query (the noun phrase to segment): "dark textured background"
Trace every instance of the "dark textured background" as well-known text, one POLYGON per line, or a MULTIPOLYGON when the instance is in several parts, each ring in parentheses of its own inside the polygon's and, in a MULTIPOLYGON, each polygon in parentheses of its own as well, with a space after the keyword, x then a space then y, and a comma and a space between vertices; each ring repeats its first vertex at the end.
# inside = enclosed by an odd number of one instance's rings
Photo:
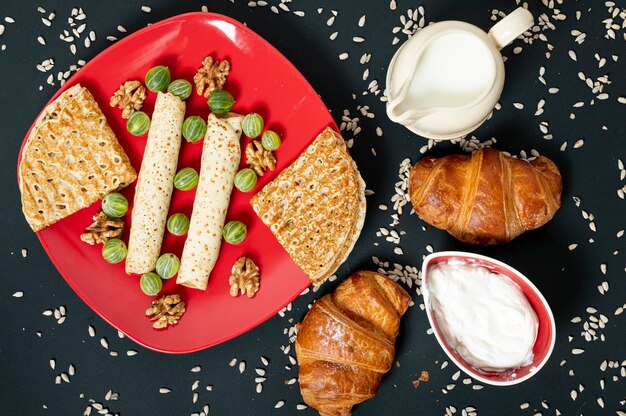
MULTIPOLYGON (((626 107, 616 99, 626 94, 624 30, 617 30, 617 40, 606 39, 603 20, 610 17, 603 1, 567 1, 557 7, 568 17, 544 32, 554 49, 550 59, 545 58, 546 42, 539 40, 524 46, 522 53, 514 56, 511 47, 505 49, 507 78, 499 112, 474 133, 479 139, 498 138, 497 148, 516 154, 534 149, 556 161, 564 178, 563 207, 548 225, 497 248, 469 247, 428 226, 406 210, 397 229, 407 231, 401 242, 405 255, 393 255, 394 246, 375 235, 378 228, 388 226, 390 211, 378 211, 378 204, 389 204, 401 159, 418 160, 425 141, 386 119, 383 102, 372 94, 362 95, 373 78, 383 87, 387 65, 398 45, 392 46, 393 30, 409 7, 425 6, 426 22, 453 19, 466 20, 488 30, 492 8, 510 12, 517 6, 514 0, 427 0, 415 3, 399 0, 397 10, 390 10, 389 1, 294 1, 289 8, 307 12, 303 18, 288 12, 272 13, 270 6, 250 8, 246 1, 80 1, 2 1, 0 19, 11 15, 17 23, 0 22, 7 28, 0 38, 0 77, 2 84, 0 120, 1 132, 0 262, 1 266, 0 310, 0 415, 81 415, 91 399, 103 403, 111 412, 123 415, 181 415, 199 412, 209 403, 213 415, 316 414, 311 409, 296 411, 301 399, 297 384, 287 385, 284 381, 297 376, 297 366, 287 371, 288 359, 279 346, 289 344, 283 329, 300 320, 310 302, 333 289, 337 282, 297 299, 284 319, 278 316, 234 340, 198 353, 176 356, 154 353, 117 336, 117 331, 104 322, 75 295, 56 270, 22 217, 15 173, 18 150, 28 128, 55 89, 34 66, 50 56, 55 60, 54 74, 80 59, 88 60, 110 45, 106 35, 124 36, 115 29, 119 23, 130 32, 167 17, 208 6, 210 11, 226 14, 241 21, 267 39, 299 68, 325 101, 338 123, 345 108, 355 117, 358 105, 369 105, 376 118, 359 117, 362 131, 355 139, 352 153, 373 195, 368 198, 368 216, 362 236, 349 260, 338 270, 339 280, 358 268, 375 269, 371 257, 418 267, 429 243, 437 250, 457 249, 474 251, 504 260, 531 278, 553 307, 558 329, 555 352, 545 368, 531 380, 513 387, 476 389, 450 378, 457 370, 453 363, 441 370, 441 364, 447 358, 428 329, 427 315, 416 306, 407 312, 397 346, 397 363, 385 377, 377 397, 357 407, 356 415, 442 415, 450 405, 460 414, 465 406, 474 406, 480 415, 524 415, 561 413, 565 415, 615 415, 626 410, 626 377, 620 375, 626 365, 626 314, 615 316, 614 311, 626 301, 625 238, 615 234, 626 227, 626 202, 615 193, 625 182, 620 180, 617 159, 626 160, 626 107), (57 36, 74 6, 84 8, 88 30, 96 31, 98 38, 89 49, 79 46, 76 58, 57 36), (581 337, 582 323, 570 323, 576 315, 586 321, 590 305, 610 319, 605 329, 598 329, 607 339, 588 342, 581 337), (588 105, 595 96, 577 75, 580 70, 593 78, 608 73, 612 82, 604 88, 611 98, 588 105), (262 394, 255 394, 254 367, 261 367, 260 355, 270 358, 262 394), (64 304, 68 319, 61 325, 41 312, 64 304), (72 363, 77 370, 70 383, 54 384, 55 377, 72 363), (57 14, 51 29, 42 25, 37 5, 57 14), (428 370, 432 379, 415 389, 411 382, 423 370, 428 370), (227 364, 234 356, 248 363, 244 375, 227 364), (543 140, 538 124, 548 120, 554 141, 543 140), (597 232, 591 231, 580 210, 594 214, 597 232), (605 358, 624 364, 604 371, 599 368, 605 358), (572 29, 588 34, 582 46, 575 43, 572 29), (546 98, 545 114, 533 116, 540 98, 546 98), (601 296, 596 287, 606 279, 610 284, 609 293, 601 296), (547 87, 537 81, 539 66, 545 66, 547 87), (199 400, 192 404, 192 384, 199 379, 199 400), (373 53, 369 65, 359 65, 358 58, 365 52, 373 53), (608 59, 606 66, 598 70, 595 52, 608 59), (120 394, 117 401, 104 401, 108 389, 120 394), (326 26, 332 9, 339 11, 333 27, 326 26), (575 140, 586 139, 583 148, 572 149, 575 140), (567 57, 570 48, 577 52, 577 63, 567 57), (365 36, 365 43, 353 43, 352 36, 365 36), (369 66, 370 78, 364 82, 360 75, 369 66), (585 348, 583 355, 572 355, 571 348, 585 348), (341 62, 337 56, 346 50, 350 59, 341 62), (362 14, 367 16, 365 27, 356 25, 362 14), (96 328, 96 338, 89 337, 88 324, 96 328), (46 47, 35 41, 40 34, 47 39, 46 47), (151 5, 152 13, 141 12, 140 5, 151 5), (108 338, 109 350, 102 348, 100 338, 108 338), (558 94, 548 94, 549 86, 560 87, 558 94), (457 386, 446 394, 441 391, 453 382, 457 386), (569 391, 580 390, 584 387, 574 402, 569 391), (159 387, 171 388, 171 394, 159 394, 159 387), (584 108, 572 109, 576 101, 585 101, 584 108), (514 101, 526 104, 523 110, 513 108, 514 101), (574 205, 573 195, 583 199, 579 208, 574 205), (189 372, 194 365, 202 365, 201 373, 189 372), (273 409, 278 400, 285 400, 284 408, 273 409), (600 263, 607 263, 607 276, 600 271, 600 263), (336 41, 328 40, 333 31, 340 32, 336 41), (138 350, 138 356, 126 356, 128 349, 138 350), (383 138, 375 135, 376 126, 384 130, 383 138), (11 296, 19 290, 25 292, 21 299, 11 296), (50 368, 49 359, 56 359, 56 370, 50 368), (574 251, 567 250, 570 243, 579 243, 574 251), (111 349, 119 352, 118 358, 108 355, 111 349), (28 257, 22 258, 21 249, 28 248, 28 257), (599 407, 598 398, 604 398, 605 408, 599 407), (567 151, 558 149, 567 140, 567 151)), ((535 16, 552 13, 540 0, 531 0, 528 6, 535 16)), ((433 154, 459 152, 458 144, 438 144, 433 154)), ((422 301, 412 290, 416 305, 422 301)))

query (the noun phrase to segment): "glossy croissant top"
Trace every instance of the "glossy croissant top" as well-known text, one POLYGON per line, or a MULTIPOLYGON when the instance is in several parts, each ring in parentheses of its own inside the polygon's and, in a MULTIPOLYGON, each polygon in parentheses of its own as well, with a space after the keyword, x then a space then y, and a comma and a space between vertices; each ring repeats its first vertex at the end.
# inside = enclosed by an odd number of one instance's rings
POLYGON ((561 205, 562 180, 559 170, 550 159, 541 156, 529 162, 510 157, 492 148, 484 148, 471 155, 452 155, 441 158, 426 157, 417 162, 410 173, 409 186, 410 198, 416 213, 425 221, 438 228, 445 230, 461 241, 473 244, 498 244, 507 242, 527 231, 539 228, 550 220, 561 205))
POLYGON ((315 303, 300 324, 296 344, 296 354, 300 366, 299 379, 303 399, 310 406, 318 410, 321 416, 349 416, 353 406, 371 398, 376 394, 384 374, 391 368, 395 354, 394 342, 399 332, 401 318, 407 310, 411 298, 402 287, 385 276, 374 272, 361 271, 355 273, 342 282, 333 293, 323 297, 315 303))

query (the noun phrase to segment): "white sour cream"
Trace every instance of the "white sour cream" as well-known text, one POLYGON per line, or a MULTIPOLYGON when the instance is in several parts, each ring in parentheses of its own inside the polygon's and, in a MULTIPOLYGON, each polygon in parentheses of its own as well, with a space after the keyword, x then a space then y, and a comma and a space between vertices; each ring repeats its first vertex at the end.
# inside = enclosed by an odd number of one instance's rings
POLYGON ((450 347, 457 351, 470 365, 482 370, 499 372, 517 368, 532 361, 532 349, 537 336, 539 322, 536 313, 521 289, 507 277, 493 272, 482 266, 465 263, 458 260, 451 260, 433 266, 429 273, 428 298, 438 326, 450 347))

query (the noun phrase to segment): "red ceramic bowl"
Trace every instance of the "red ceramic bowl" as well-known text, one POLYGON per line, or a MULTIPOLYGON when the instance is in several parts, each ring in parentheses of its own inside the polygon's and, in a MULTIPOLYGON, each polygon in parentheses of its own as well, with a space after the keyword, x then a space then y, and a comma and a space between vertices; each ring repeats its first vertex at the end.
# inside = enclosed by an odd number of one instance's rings
POLYGON ((536 374, 548 360, 553 350, 555 343, 556 327, 552 312, 546 300, 533 283, 520 272, 504 263, 488 257, 471 253, 455 251, 436 252, 426 257, 422 266, 422 289, 428 318, 437 340, 450 359, 461 369, 470 376, 486 384, 501 386, 507 386, 521 383, 536 374), (515 282, 522 290, 538 316, 539 323, 538 334, 533 349, 533 360, 530 364, 504 372, 490 372, 478 369, 471 365, 453 349, 449 346, 438 326, 437 321, 430 304, 429 288, 429 272, 433 266, 451 259, 482 266, 515 282))

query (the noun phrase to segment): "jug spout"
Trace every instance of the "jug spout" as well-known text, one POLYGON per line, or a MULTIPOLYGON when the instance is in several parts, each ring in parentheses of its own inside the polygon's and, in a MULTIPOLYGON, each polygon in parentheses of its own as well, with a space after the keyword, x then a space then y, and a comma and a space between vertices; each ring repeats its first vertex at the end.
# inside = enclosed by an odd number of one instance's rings
MULTIPOLYGON (((430 109, 411 108, 412 106, 408 105, 404 105, 408 98, 410 88, 414 78, 418 63, 424 52, 423 44, 415 50, 409 66, 410 70, 406 77, 401 84, 394 97, 389 97, 386 108, 387 115, 392 121, 406 126, 410 126, 417 122, 418 120, 431 112, 430 109)), ((398 52, 402 50, 405 45, 403 45, 398 52)), ((395 66, 395 59, 392 65, 395 66)))
POLYGON ((404 110, 402 104, 405 97, 400 96, 388 101, 386 110, 388 117, 395 122, 407 126, 411 125, 417 122, 418 120, 432 112, 430 109, 414 109, 404 110))

